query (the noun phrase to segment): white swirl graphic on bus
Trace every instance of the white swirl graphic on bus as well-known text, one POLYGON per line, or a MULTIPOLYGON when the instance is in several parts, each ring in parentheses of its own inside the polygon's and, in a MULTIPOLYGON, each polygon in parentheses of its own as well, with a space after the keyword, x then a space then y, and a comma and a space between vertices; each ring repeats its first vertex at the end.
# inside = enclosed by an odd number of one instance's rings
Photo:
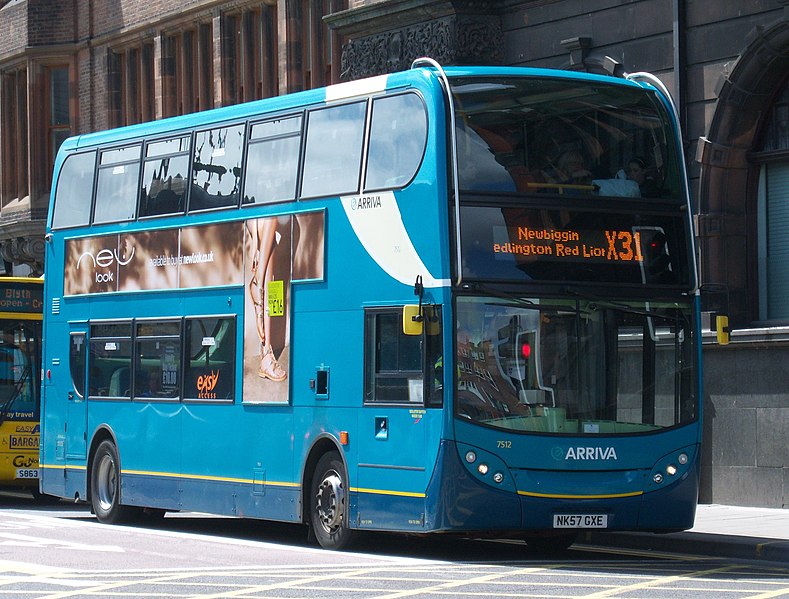
POLYGON ((77 262, 77 269, 79 269, 83 259, 87 256, 92 260, 93 267, 108 268, 115 262, 122 266, 128 265, 134 257, 135 249, 132 245, 128 258, 129 259, 123 260, 120 256, 117 249, 113 250, 108 248, 104 248, 94 255, 93 252, 89 251, 84 252, 79 258, 77 262))

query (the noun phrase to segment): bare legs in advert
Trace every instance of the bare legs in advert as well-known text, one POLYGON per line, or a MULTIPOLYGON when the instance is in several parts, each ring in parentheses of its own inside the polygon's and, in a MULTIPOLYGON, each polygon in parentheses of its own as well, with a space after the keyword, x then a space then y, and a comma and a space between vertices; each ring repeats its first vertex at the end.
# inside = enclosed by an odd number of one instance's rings
POLYGON ((269 303, 268 292, 269 284, 273 279, 272 257, 277 244, 277 218, 261 218, 248 222, 252 245, 251 249, 252 255, 252 277, 249 284, 249 293, 255 309, 255 318, 257 330, 260 340, 260 364, 258 372, 258 376, 277 382, 285 380, 287 376, 286 371, 281 367, 274 354, 271 343, 271 316, 269 310, 269 303))

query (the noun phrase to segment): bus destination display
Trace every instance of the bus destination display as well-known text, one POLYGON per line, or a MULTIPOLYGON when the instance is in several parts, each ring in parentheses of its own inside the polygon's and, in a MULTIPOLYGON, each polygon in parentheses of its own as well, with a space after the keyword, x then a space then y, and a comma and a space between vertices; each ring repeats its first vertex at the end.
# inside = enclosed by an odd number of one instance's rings
POLYGON ((682 230, 681 216, 607 213, 572 210, 514 208, 482 206, 462 206, 461 211, 461 231, 463 270, 464 278, 483 280, 590 281, 602 283, 661 284, 683 284, 689 273, 680 266, 684 258, 684 246, 665 232, 682 230))
POLYGON ((516 227, 494 227, 494 240, 491 251, 495 254, 512 254, 524 256, 537 256, 586 260, 597 262, 643 262, 642 235, 639 230, 631 231, 611 229, 599 230, 560 230, 522 226, 516 227))

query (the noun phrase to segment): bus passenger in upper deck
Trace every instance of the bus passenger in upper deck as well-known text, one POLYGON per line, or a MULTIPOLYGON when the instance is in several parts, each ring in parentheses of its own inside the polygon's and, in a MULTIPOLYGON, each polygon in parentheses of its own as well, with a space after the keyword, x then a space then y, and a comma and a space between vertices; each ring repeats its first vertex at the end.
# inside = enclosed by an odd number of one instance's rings
POLYGON ((644 160, 638 157, 634 157, 628 162, 626 172, 627 178, 638 183, 642 197, 657 197, 659 193, 655 179, 651 176, 644 160))
POLYGON ((554 183, 560 185, 587 185, 591 186, 592 180, 592 174, 582 153, 577 150, 569 150, 562 153, 554 164, 550 164, 543 172, 547 182, 554 183))

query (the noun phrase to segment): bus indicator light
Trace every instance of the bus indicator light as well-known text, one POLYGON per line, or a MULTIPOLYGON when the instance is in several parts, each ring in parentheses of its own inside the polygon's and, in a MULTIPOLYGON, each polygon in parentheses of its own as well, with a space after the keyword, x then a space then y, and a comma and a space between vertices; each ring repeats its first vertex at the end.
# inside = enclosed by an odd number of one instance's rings
POLYGON ((339 438, 340 436, 340 443, 346 447, 349 443, 349 435, 348 431, 340 431, 339 438))

